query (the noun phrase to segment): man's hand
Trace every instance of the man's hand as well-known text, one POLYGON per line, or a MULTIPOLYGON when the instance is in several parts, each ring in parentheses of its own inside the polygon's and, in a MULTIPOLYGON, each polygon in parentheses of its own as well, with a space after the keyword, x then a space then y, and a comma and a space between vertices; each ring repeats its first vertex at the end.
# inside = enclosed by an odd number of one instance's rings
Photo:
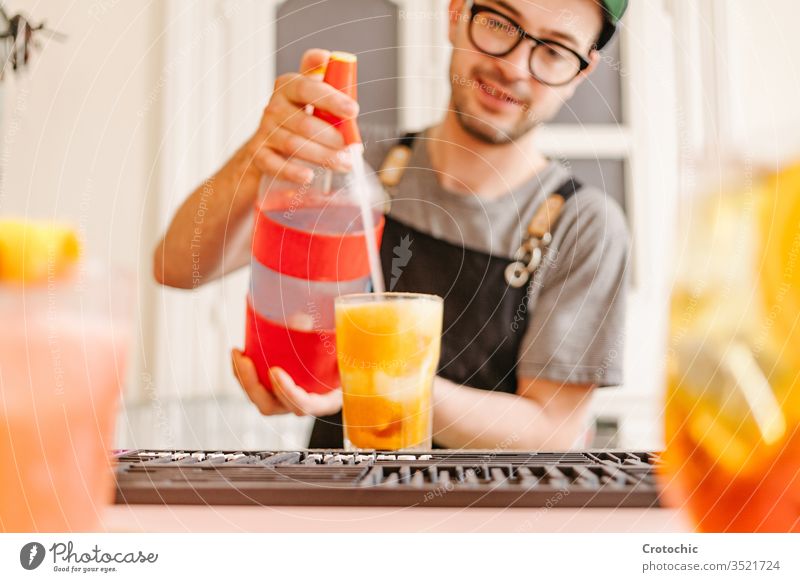
POLYGON ((254 363, 239 350, 233 349, 232 354, 232 361, 234 374, 250 399, 263 415, 271 415, 293 413, 298 416, 323 416, 335 413, 342 408, 342 396, 340 388, 325 394, 317 394, 309 393, 297 386, 291 378, 281 367, 270 367, 271 393, 259 382, 254 363))
POLYGON ((287 73, 277 78, 271 98, 264 111, 260 125, 254 136, 248 141, 247 150, 255 166, 264 174, 283 180, 300 184, 310 181, 313 177, 313 170, 293 160, 304 160, 318 166, 328 167, 336 171, 345 172, 351 170, 346 156, 340 156, 345 146, 342 136, 332 125, 308 114, 305 109, 308 104, 344 119, 356 118, 358 111, 358 103, 343 93, 324 83, 307 75, 309 71, 327 63, 330 53, 320 49, 311 49, 305 53, 302 59, 299 73, 287 73))
MULTIPOLYGON (((339 131, 330 124, 308 114, 304 107, 310 104, 343 119, 356 117, 358 104, 346 95, 306 74, 291 73, 279 77, 260 124, 253 136, 208 180, 198 186, 177 211, 168 229, 154 251, 153 266, 154 277, 159 283, 180 288, 191 289, 246 265, 249 260, 253 207, 258 198, 260 181, 263 175, 302 184, 313 178, 313 171, 298 160, 302 160, 338 171, 348 171, 347 163, 337 157, 343 151, 344 141, 339 131)), ((310 49, 303 57, 299 71, 306 73, 328 62, 330 52, 310 49)))

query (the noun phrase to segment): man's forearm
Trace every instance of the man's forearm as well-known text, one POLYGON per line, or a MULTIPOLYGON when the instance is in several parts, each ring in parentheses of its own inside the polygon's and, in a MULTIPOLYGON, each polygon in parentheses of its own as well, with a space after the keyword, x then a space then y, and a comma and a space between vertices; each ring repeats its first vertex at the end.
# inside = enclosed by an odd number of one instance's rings
POLYGON ((543 405, 532 399, 515 394, 483 390, 457 384, 437 376, 434 387, 434 438, 440 445, 453 448, 512 449, 539 450, 562 450, 570 448, 585 427, 584 423, 586 408, 582 402, 570 412, 548 413, 543 405))
POLYGON ((253 213, 253 205, 257 198, 260 174, 252 164, 247 146, 243 146, 217 173, 198 187, 180 207, 154 253, 154 277, 162 284, 182 288, 194 288, 222 274, 222 262, 232 240, 242 236, 241 228, 253 213))

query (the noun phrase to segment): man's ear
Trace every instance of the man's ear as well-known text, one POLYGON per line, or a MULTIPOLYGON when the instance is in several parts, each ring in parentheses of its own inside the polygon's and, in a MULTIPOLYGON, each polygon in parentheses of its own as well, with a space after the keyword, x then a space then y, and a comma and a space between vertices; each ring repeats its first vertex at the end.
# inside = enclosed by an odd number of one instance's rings
POLYGON ((596 68, 602 59, 602 55, 600 51, 596 49, 592 49, 588 56, 589 66, 583 71, 581 76, 584 78, 592 73, 596 68))
POLYGON ((450 0, 448 11, 449 19, 449 29, 448 34, 451 44, 455 44, 455 41, 458 27, 464 17, 464 0, 450 0))

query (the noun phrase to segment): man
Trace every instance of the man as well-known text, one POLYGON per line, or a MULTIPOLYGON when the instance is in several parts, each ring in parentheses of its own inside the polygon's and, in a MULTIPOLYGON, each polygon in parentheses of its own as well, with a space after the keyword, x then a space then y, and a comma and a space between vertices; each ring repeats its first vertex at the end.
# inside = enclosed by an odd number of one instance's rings
MULTIPOLYGON (((620 208, 600 191, 575 184, 565 166, 538 153, 533 140, 537 126, 551 119, 599 63, 599 49, 608 41, 627 4, 627 0, 450 0, 449 36, 453 49, 450 71, 452 93, 449 107, 440 123, 404 140, 413 153, 393 196, 380 253, 388 283, 394 254, 405 244, 406 254, 393 290, 435 293, 446 297, 442 361, 434 387, 434 441, 444 447, 563 449, 576 445, 585 431, 590 396, 595 387, 621 384, 621 361, 628 240, 626 222, 620 208), (530 271, 511 266, 536 212, 554 191, 566 198, 540 266, 530 271)), ((357 104, 324 84, 301 74, 289 74, 279 77, 255 135, 180 208, 155 254, 155 278, 165 285, 189 288, 198 272, 204 282, 248 263, 247 231, 261 173, 301 184, 312 178, 312 171, 297 160, 349 170, 341 136, 332 126, 305 113, 308 103, 345 119, 357 116, 357 104), (192 220, 202 199, 208 205, 198 248, 189 248, 196 225, 192 220), (207 188, 214 188, 214 197, 203 195, 207 188)), ((263 414, 290 413, 317 416, 310 447, 341 447, 340 390, 322 396, 304 392, 282 369, 271 369, 272 393, 259 384, 252 361, 233 350, 234 371, 251 400, 263 414)), ((398 138, 364 130, 367 162, 377 170, 398 138)), ((313 49, 305 54, 299 71, 308 71, 326 62, 329 53, 313 49)))

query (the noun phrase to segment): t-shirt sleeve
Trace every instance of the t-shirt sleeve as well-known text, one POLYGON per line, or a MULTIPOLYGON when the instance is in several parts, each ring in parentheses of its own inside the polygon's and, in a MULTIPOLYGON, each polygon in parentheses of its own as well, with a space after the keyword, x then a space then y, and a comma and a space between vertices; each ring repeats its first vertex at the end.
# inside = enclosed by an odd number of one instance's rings
POLYGON ((628 282, 630 247, 630 238, 624 214, 616 202, 599 191, 588 189, 576 194, 565 207, 540 278, 535 276, 528 306, 528 322, 520 350, 517 373, 521 378, 537 378, 570 383, 590 383, 599 386, 612 386, 622 384, 626 293, 628 282))

